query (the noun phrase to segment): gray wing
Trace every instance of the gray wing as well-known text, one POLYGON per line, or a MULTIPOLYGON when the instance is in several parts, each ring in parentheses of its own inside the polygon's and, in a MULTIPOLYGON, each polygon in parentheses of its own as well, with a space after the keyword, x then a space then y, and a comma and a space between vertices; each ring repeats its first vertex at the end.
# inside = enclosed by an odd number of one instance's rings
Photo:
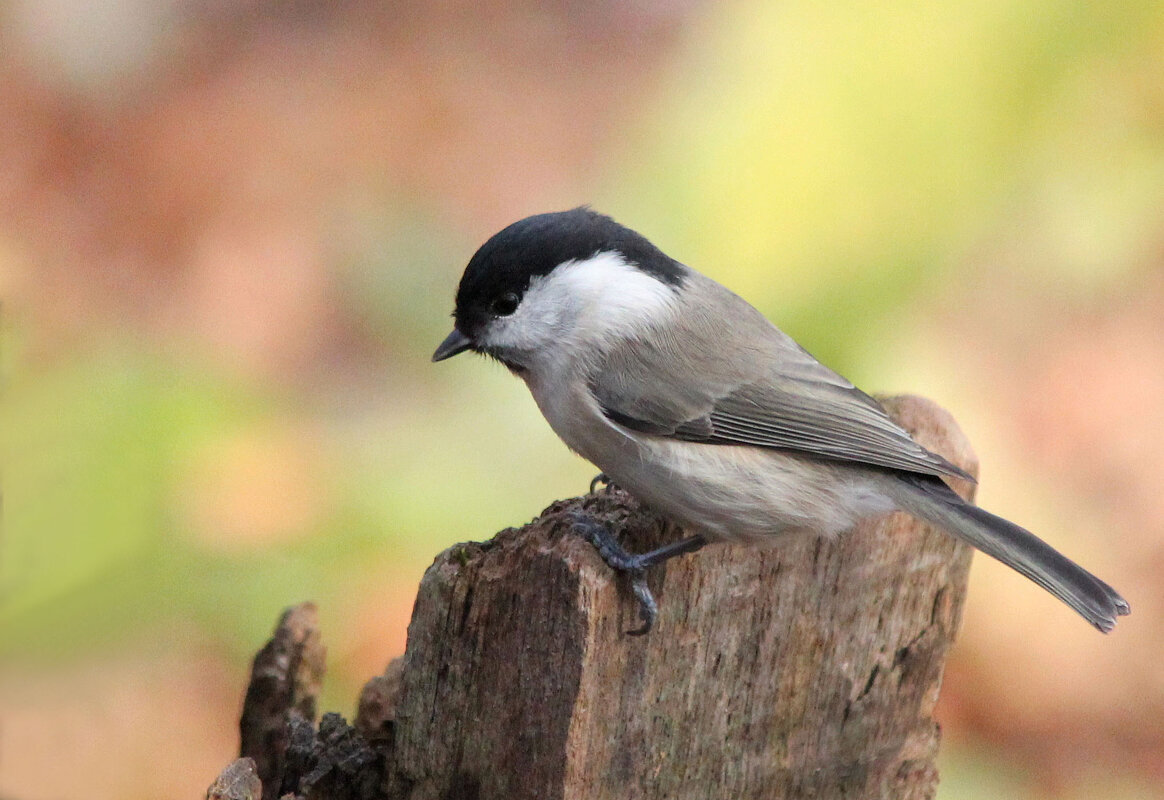
POLYGON ((676 319, 683 330, 648 328, 632 341, 617 344, 595 363, 588 386, 608 419, 637 432, 694 442, 756 446, 803 453, 812 456, 939 476, 973 477, 915 442, 872 398, 823 365, 745 302, 705 277, 700 283, 719 294, 730 311, 730 322, 701 308, 684 308, 676 319))

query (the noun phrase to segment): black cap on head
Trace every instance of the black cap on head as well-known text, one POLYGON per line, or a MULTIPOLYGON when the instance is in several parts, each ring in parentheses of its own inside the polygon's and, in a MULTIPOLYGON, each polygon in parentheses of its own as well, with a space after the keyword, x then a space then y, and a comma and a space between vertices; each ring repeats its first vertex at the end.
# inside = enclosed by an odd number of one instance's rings
POLYGON ((457 291, 455 316, 458 329, 469 334, 485 321, 493 302, 509 293, 521 298, 533 277, 547 275, 563 262, 584 260, 602 252, 617 252, 633 265, 662 281, 677 287, 683 284, 685 270, 641 235, 586 207, 531 216, 508 226, 490 238, 474 255, 466 268, 457 291))

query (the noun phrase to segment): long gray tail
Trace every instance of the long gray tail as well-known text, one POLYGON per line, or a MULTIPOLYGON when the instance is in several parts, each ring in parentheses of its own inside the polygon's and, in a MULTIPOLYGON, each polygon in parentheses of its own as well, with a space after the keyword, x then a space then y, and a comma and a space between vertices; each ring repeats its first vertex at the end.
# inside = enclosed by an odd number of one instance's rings
POLYGON ((1114 628, 1117 617, 1130 613, 1129 604, 1110 586, 1067 558, 1025 529, 964 501, 940 479, 921 475, 898 475, 914 491, 906 490, 899 499, 903 509, 940 527, 1026 576, 1074 609, 1100 631, 1106 633, 1114 628))

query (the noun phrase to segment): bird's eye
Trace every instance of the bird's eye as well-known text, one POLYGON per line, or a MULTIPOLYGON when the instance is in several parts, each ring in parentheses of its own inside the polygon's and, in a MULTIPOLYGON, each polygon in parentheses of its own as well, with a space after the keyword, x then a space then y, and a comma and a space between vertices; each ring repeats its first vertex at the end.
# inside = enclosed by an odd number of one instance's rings
POLYGON ((519 304, 519 298, 514 292, 507 292, 494 300, 492 304, 492 311, 499 316, 509 316, 515 312, 519 304))

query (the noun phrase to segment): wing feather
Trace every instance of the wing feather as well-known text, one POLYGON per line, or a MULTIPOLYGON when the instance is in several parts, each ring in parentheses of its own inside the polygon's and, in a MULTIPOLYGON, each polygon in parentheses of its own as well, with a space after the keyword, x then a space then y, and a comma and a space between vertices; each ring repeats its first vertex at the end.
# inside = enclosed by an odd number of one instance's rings
POLYGON ((731 320, 709 314, 704 308, 681 307, 667 325, 645 326, 636 338, 616 345, 594 361, 589 387, 609 420, 641 433, 693 442, 755 446, 803 453, 810 456, 931 475, 970 478, 965 472, 915 442, 906 431, 892 421, 876 401, 811 356, 744 301, 709 279, 703 279, 705 290, 719 292, 733 312, 731 320), (735 342, 734 352, 723 352, 735 342))

